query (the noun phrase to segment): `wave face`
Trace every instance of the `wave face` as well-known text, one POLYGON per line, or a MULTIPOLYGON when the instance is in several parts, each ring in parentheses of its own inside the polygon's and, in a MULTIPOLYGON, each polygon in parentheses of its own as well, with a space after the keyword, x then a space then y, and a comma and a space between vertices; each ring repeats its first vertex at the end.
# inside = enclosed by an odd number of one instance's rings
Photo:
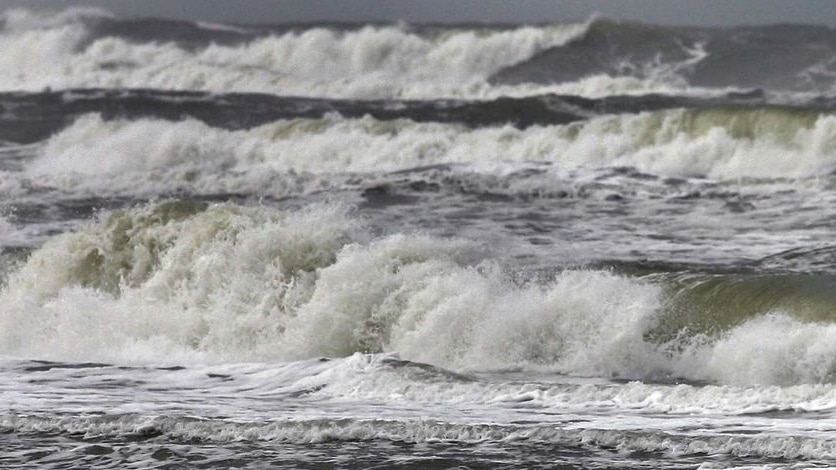
POLYGON ((799 25, 784 25, 722 29, 665 27, 614 22, 603 20, 593 22, 584 35, 560 47, 553 47, 526 61, 510 66, 494 75, 492 81, 499 84, 526 83, 552 83, 571 82, 595 75, 618 76, 691 87, 761 89, 814 92, 829 92, 833 90, 834 64, 830 53, 836 44, 836 36, 831 28, 799 25))
MULTIPOLYGON (((322 357, 345 357, 357 353, 398 352, 403 358, 460 370, 526 369, 555 371, 564 374, 650 380, 708 381, 723 384, 795 384, 832 382, 836 363, 832 345, 836 330, 830 310, 832 278, 796 279, 801 286, 764 299, 762 281, 739 282, 732 277, 712 279, 679 279, 675 282, 636 280, 604 271, 566 269, 534 282, 520 282, 499 267, 483 249, 468 242, 402 234, 374 239, 340 209, 313 208, 296 213, 171 201, 119 212, 74 234, 57 237, 34 252, 20 270, 11 275, 2 294, 3 353, 65 360, 134 362, 163 361, 286 361, 322 357), (820 292, 820 305, 812 310, 804 288, 820 292), (729 315, 730 298, 736 298, 739 314, 729 315)), ((789 279, 766 279, 776 286, 786 285, 789 279)))

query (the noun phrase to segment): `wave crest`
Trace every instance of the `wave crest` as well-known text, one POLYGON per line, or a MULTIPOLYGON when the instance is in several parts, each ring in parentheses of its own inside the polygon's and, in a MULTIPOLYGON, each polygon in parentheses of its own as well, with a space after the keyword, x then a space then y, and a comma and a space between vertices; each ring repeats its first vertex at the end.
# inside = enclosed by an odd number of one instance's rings
MULTIPOLYGON (((584 32, 587 23, 509 29, 451 30, 435 35, 422 35, 400 26, 365 27, 358 30, 343 31, 325 28, 314 28, 256 37, 226 45, 210 43, 202 47, 182 47, 177 42, 133 41, 115 36, 95 37, 95 30, 69 13, 38 24, 39 30, 23 26, 19 29, 6 28, 0 34, 0 88, 34 90, 49 88, 148 88, 226 92, 261 92, 285 95, 375 98, 462 96, 489 92, 488 77, 499 69, 528 58, 539 51, 562 44, 584 32)), ((21 20, 14 22, 26 25, 35 21, 21 20)))
POLYGON ((740 181, 804 179, 827 177, 836 169, 836 118, 830 114, 786 108, 711 108, 602 116, 566 125, 533 126, 520 130, 509 125, 471 129, 459 124, 419 123, 404 119, 382 121, 371 118, 347 119, 333 114, 320 119, 295 119, 278 121, 248 130, 232 131, 210 127, 193 119, 175 123, 153 119, 104 121, 99 115, 85 115, 47 141, 39 156, 25 165, 25 174, 35 186, 57 188, 81 193, 164 194, 180 191, 208 194, 221 192, 287 195, 328 186, 329 179, 339 184, 339 175, 354 173, 377 174, 438 165, 463 165, 468 172, 502 176, 507 174, 507 163, 548 163, 552 169, 542 182, 528 181, 528 186, 553 186, 561 171, 629 167, 648 175, 740 181))
POLYGON ((758 307, 722 329, 698 329, 700 315, 712 315, 717 301, 711 293, 693 298, 690 314, 671 303, 664 281, 632 278, 605 271, 562 270, 525 283, 510 275, 478 245, 465 241, 401 234, 374 238, 340 207, 315 207, 289 214, 268 209, 169 201, 117 212, 73 234, 59 235, 34 252, 22 267, 11 274, 0 296, 4 309, 0 313, 1 353, 54 359, 129 362, 167 361, 282 361, 357 353, 397 352, 407 359, 459 370, 542 369, 573 375, 669 381, 686 380, 737 384, 758 383, 790 384, 834 381, 833 324, 809 318, 789 307, 758 307))

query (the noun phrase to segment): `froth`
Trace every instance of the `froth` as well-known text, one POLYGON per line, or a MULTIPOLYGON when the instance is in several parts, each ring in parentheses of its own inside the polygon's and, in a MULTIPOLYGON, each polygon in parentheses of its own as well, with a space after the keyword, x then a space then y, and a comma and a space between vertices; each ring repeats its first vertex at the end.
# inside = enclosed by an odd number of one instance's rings
POLYGON ((0 22, 2 26, 2 32, 16 32, 28 30, 44 30, 74 24, 82 24, 85 20, 105 18, 114 18, 111 14, 105 10, 89 7, 72 7, 58 10, 32 10, 12 8, 0 13, 0 22))
POLYGON ((284 195, 324 187, 323 174, 385 172, 439 164, 467 164, 467 171, 503 175, 506 162, 549 162, 556 170, 616 167, 633 167, 650 174, 683 177, 706 177, 717 180, 749 178, 808 178, 829 174, 836 164, 833 159, 836 124, 834 116, 769 109, 740 110, 710 109, 606 116, 567 125, 535 126, 523 130, 508 126, 469 129, 456 124, 418 123, 409 120, 379 121, 371 118, 347 119, 334 115, 322 118, 279 121, 249 130, 227 131, 190 120, 174 123, 158 120, 106 121, 97 115, 86 115, 48 141, 37 159, 26 164, 26 174, 38 186, 100 193, 157 194, 185 190, 201 193, 250 192, 284 195))
POLYGON ((88 417, 48 418, 33 416, 0 416, 0 431, 25 433, 60 433, 84 435, 89 437, 140 436, 164 435, 173 438, 214 442, 245 441, 268 441, 304 444, 314 444, 332 441, 387 441, 417 443, 445 441, 475 444, 489 442, 558 444, 563 448, 597 448, 614 449, 622 453, 642 452, 646 453, 661 452, 682 456, 727 455, 745 457, 761 457, 785 459, 830 459, 836 454, 833 443, 823 438, 790 436, 692 436, 675 433, 660 433, 598 429, 563 429, 552 426, 508 426, 487 424, 469 425, 422 420, 285 420, 268 423, 239 423, 231 421, 126 415, 122 417, 88 417))
POLYGON ((331 264, 338 248, 352 241, 357 224, 346 218, 341 209, 326 209, 294 214, 286 217, 270 211, 224 206, 205 208, 200 205, 171 202, 114 215, 76 234, 57 237, 35 252, 22 269, 10 277, 4 298, 11 303, 2 316, 4 350, 31 355, 76 358, 114 355, 123 360, 163 358, 169 353, 188 357, 192 352, 213 351, 210 355, 251 357, 257 349, 267 345, 257 337, 274 334, 288 318, 282 313, 303 299, 316 267, 331 264))
POLYGON ((751 320, 730 331, 708 349, 697 353, 705 356, 699 362, 706 376, 727 383, 747 384, 753 383, 783 384, 836 382, 836 325, 830 324, 800 322, 785 314, 775 313, 751 320))
POLYGON ((290 95, 370 98, 463 96, 490 93, 489 77, 501 68, 525 60, 542 50, 560 45, 583 34, 589 24, 524 27, 508 30, 458 30, 432 36, 415 35, 404 27, 367 27, 354 31, 343 32, 319 28, 259 38, 240 46, 211 45, 196 51, 186 50, 172 43, 132 43, 115 37, 89 38, 84 23, 62 20, 52 29, 6 29, 0 37, 0 48, 7 73, 0 72, 0 87, 5 89, 80 88, 104 87, 253 92, 260 92, 290 95), (66 28, 73 30, 75 36, 69 35, 66 28))
MULTIPOLYGON (((536 409, 583 413, 592 410, 608 410, 614 408, 671 415, 731 415, 764 413, 778 411, 824 411, 836 408, 836 388, 831 384, 800 385, 781 387, 762 387, 717 385, 655 384, 636 381, 617 385, 612 383, 551 383, 549 374, 539 383, 496 380, 504 378, 502 374, 488 374, 489 380, 452 375, 448 372, 418 364, 407 363, 387 355, 356 355, 332 363, 329 378, 319 395, 331 397, 346 397, 365 400, 416 403, 456 403, 462 405, 478 405, 499 409, 536 409)), ((326 375, 318 372, 318 379, 326 375)))
POLYGON ((566 270, 534 282, 517 283, 491 254, 472 242, 401 233, 374 239, 341 207, 312 207, 301 212, 284 213, 261 207, 216 206, 170 201, 112 214, 74 234, 60 235, 36 250, 22 267, 11 275, 0 296, 4 308, 0 315, 0 353, 63 360, 229 362, 298 360, 323 356, 338 357, 361 353, 398 352, 403 358, 457 370, 536 369, 575 375, 658 380, 701 380, 730 384, 788 384, 833 382, 833 325, 802 322, 789 316, 764 312, 721 332, 695 333, 684 329, 665 341, 653 333, 669 314, 664 285, 602 271, 566 270))
POLYGON ((75 234, 60 235, 35 252, 21 270, 12 275, 2 296, 7 307, 2 315, 4 353, 67 359, 156 360, 173 357, 228 361, 299 359, 323 355, 342 356, 358 352, 400 351, 405 357, 457 368, 483 368, 556 364, 570 372, 605 374, 645 362, 631 357, 645 354, 641 334, 652 319, 658 290, 608 273, 567 271, 547 287, 517 287, 493 262, 481 261, 478 247, 469 242, 400 234, 365 242, 362 230, 339 209, 315 209, 291 215, 225 205, 206 208, 174 202, 117 213, 75 234))

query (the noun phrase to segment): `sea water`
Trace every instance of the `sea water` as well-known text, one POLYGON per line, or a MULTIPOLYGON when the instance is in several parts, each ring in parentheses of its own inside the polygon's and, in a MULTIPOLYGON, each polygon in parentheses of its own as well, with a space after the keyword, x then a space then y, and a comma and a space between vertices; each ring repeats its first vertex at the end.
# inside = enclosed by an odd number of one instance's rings
POLYGON ((832 30, 810 26, 682 28, 603 21, 529 26, 335 25, 226 26, 155 19, 119 19, 102 10, 70 9, 56 12, 5 11, 0 32, 0 464, 6 468, 800 468, 832 466, 836 460, 832 423, 836 413, 836 249, 832 243, 836 206, 836 129, 832 30))

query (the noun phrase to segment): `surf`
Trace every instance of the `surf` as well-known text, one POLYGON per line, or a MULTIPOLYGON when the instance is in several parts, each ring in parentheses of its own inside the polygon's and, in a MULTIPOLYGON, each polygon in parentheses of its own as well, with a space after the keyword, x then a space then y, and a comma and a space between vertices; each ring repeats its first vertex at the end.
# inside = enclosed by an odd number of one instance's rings
POLYGON ((6 90, 27 90, 79 88, 152 88, 172 90, 200 90, 216 92, 261 92, 284 95, 359 98, 383 98, 474 95, 489 92, 488 76, 503 67, 527 59, 539 51, 565 43, 583 32, 589 23, 503 29, 451 30, 436 34, 419 34, 402 25, 367 26, 353 30, 341 30, 318 27, 253 37, 241 43, 224 44, 213 40, 197 47, 187 47, 174 41, 140 40, 113 35, 107 28, 93 28, 89 15, 41 14, 38 20, 27 20, 32 14, 14 10, 6 14, 5 27, 0 33, 0 53, 2 69, 15 73, 0 73, 0 87, 6 90))
MULTIPOLYGON (((382 174, 435 166, 452 166, 455 172, 507 177, 511 165, 530 166, 538 172, 547 171, 541 186, 549 185, 564 172, 627 168, 656 177, 687 178, 755 185, 771 180, 799 187, 827 185, 834 168, 836 121, 829 112, 777 107, 751 108, 708 108, 607 115, 567 124, 531 126, 522 130, 509 125, 471 128, 455 123, 423 123, 406 119, 380 120, 368 117, 351 119, 332 114, 319 119, 285 119, 245 130, 225 130, 192 119, 172 123, 161 119, 107 120, 96 114, 86 114, 44 142, 23 165, 23 175, 35 186, 78 192, 110 192, 140 196, 186 191, 202 194, 254 191, 281 197, 328 187, 338 189, 349 174, 366 174, 372 181, 382 174), (149 182, 135 177, 139 173, 156 175, 149 182)), ((537 187, 536 179, 526 183, 537 187)))
POLYGON ((533 282, 518 283, 485 248, 468 241, 407 234, 373 237, 342 208, 314 207, 298 212, 282 212, 267 208, 168 201, 113 213, 76 232, 58 236, 33 252, 21 267, 9 275, 0 297, 5 307, 0 318, 3 354, 57 360, 86 360, 140 363, 151 361, 230 362, 299 360, 322 356, 343 358, 353 354, 397 352, 406 359, 456 370, 486 370, 509 368, 552 371, 570 375, 651 380, 690 380, 734 384, 762 383, 795 384, 833 381, 832 338, 836 329, 830 316, 804 315, 808 294, 793 288, 770 302, 754 301, 737 316, 728 316, 734 302, 744 298, 736 289, 759 291, 757 276, 742 284, 732 278, 723 280, 732 294, 683 278, 680 285, 597 270, 562 269, 533 282), (719 314, 725 323, 712 321, 719 314))

